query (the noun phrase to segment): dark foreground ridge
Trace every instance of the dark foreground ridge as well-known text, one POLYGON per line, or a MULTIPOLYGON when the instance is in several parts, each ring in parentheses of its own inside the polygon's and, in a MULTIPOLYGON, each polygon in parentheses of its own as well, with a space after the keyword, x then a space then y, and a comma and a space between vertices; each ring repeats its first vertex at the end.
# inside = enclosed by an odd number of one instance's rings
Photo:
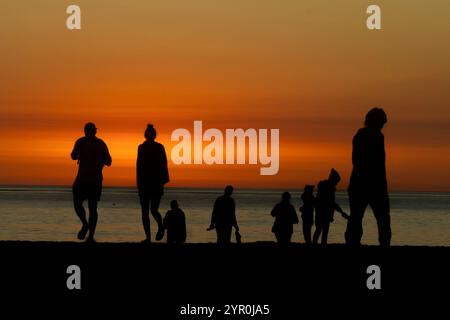
POLYGON ((2 289, 12 297, 19 295, 23 300, 28 294, 34 299, 54 297, 65 299, 84 299, 92 301, 99 297, 110 297, 112 301, 128 301, 145 300, 149 311, 166 314, 167 318, 176 317, 182 305, 270 304, 272 314, 298 314, 298 308, 319 307, 323 304, 345 304, 360 298, 368 304, 384 302, 394 304, 398 308, 404 300, 408 305, 415 301, 443 299, 442 292, 450 285, 448 272, 449 268, 450 247, 423 247, 397 246, 386 248, 367 246, 352 249, 342 245, 329 245, 325 247, 309 247, 302 244, 293 244, 283 247, 271 242, 246 243, 221 246, 214 244, 186 244, 182 246, 170 246, 166 244, 114 243, 97 243, 92 245, 72 242, 24 242, 0 241, 1 269, 3 278, 2 289), (66 270, 69 265, 78 265, 81 269, 81 290, 68 290, 66 285, 67 275, 66 270), (381 290, 368 290, 366 283, 368 276, 367 267, 371 265, 378 265, 381 270, 381 290))

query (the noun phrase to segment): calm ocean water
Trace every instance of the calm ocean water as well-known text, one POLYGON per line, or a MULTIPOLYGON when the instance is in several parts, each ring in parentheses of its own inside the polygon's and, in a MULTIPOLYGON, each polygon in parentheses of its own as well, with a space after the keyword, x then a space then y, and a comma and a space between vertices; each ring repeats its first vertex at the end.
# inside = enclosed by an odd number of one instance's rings
MULTIPOLYGON (((0 240, 61 241, 75 241, 80 225, 79 221, 72 208, 70 188, 58 187, 0 187, 0 240)), ((419 245, 450 246, 450 193, 390 193, 393 237, 392 245, 419 245)), ((98 242, 135 242, 144 239, 140 218, 140 209, 136 190, 129 188, 105 188, 99 207, 99 218, 96 236, 98 242)), ((280 198, 281 190, 237 190, 234 195, 237 205, 237 216, 244 242, 275 240, 270 228, 273 222, 270 211, 280 198)), ((187 242, 215 242, 215 231, 205 231, 209 224, 212 206, 216 197, 221 194, 223 190, 205 189, 167 189, 159 211, 164 215, 168 208, 170 200, 177 199, 186 214, 188 233, 187 242)), ((377 244, 377 236, 376 223, 369 208, 365 216, 363 244, 377 244)), ((344 243, 345 221, 336 213, 335 222, 330 226, 329 243, 344 243)), ((338 192, 337 201, 348 213, 348 200, 345 192, 338 192)), ((293 195, 293 203, 297 210, 301 203, 299 190, 290 190, 293 195)), ((295 227, 294 242, 302 242, 301 224, 295 227)), ((155 224, 152 219, 152 231, 155 236, 155 224)))

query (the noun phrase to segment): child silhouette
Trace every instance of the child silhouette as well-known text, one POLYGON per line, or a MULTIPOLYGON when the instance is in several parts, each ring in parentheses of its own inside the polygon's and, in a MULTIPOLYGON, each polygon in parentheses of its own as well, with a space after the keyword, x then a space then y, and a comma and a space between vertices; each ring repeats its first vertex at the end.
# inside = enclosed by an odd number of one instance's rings
POLYGON ((167 212, 163 220, 164 227, 167 231, 167 243, 172 244, 183 244, 186 240, 186 230, 185 215, 183 211, 179 207, 177 200, 172 200, 170 204, 171 205, 171 209, 167 211, 167 212))

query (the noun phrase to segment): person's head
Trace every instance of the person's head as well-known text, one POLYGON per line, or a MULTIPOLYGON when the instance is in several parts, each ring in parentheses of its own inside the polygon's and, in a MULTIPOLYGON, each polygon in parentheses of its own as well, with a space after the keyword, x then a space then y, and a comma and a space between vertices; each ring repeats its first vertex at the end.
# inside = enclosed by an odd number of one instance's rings
POLYGON ((178 209, 179 207, 177 200, 173 200, 170 202, 170 206, 172 210, 178 209))
POLYGON ((90 122, 89 122, 85 124, 84 128, 84 132, 86 137, 95 137, 96 133, 97 133, 97 129, 94 123, 90 122))
POLYGON ((331 169, 329 176, 329 180, 333 185, 337 185, 340 182, 341 178, 338 172, 333 168, 334 169, 331 169))
POLYGON ((151 141, 155 140, 156 136, 156 131, 153 125, 154 124, 148 124, 146 129, 144 135, 147 140, 151 140, 151 141))
POLYGON ((381 130, 383 127, 387 122, 387 116, 383 109, 381 108, 372 108, 366 115, 364 124, 366 127, 374 129, 381 130))
POLYGON ((291 194, 288 192, 284 192, 282 195, 282 201, 287 202, 289 202, 291 198, 291 194))
POLYGON ((234 189, 233 188, 231 185, 227 185, 229 186, 226 186, 224 191, 225 193, 225 195, 230 196, 232 195, 234 189))
POLYGON ((313 194, 314 189, 314 185, 305 185, 303 193, 306 194, 311 195, 309 194, 313 194))

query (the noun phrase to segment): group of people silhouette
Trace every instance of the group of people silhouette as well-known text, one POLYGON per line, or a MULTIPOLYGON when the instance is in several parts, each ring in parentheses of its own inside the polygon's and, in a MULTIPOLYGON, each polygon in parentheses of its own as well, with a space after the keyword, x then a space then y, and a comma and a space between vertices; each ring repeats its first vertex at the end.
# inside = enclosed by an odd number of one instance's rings
MULTIPOLYGON (((384 136, 381 131, 387 121, 386 113, 380 108, 373 108, 366 115, 363 129, 359 129, 353 139, 352 163, 353 168, 348 189, 350 208, 350 215, 344 212, 335 200, 336 187, 342 178, 335 169, 331 169, 329 177, 317 183, 317 192, 314 196, 314 185, 306 185, 301 196, 303 204, 300 208, 305 244, 316 244, 321 236, 321 244, 327 244, 330 223, 334 221, 334 212, 338 211, 347 222, 345 240, 347 244, 355 246, 360 244, 363 233, 362 222, 367 205, 371 207, 377 222, 379 245, 389 247, 391 239, 390 209, 386 175, 384 136), (316 230, 311 234, 313 224, 316 230)), ((166 153, 163 145, 155 141, 157 134, 153 125, 148 124, 144 134, 146 140, 139 146, 136 167, 137 187, 141 206, 142 222, 145 234, 144 243, 151 243, 150 212, 158 225, 158 230, 155 237, 157 241, 162 240, 167 229, 167 242, 180 244, 186 242, 186 219, 176 200, 172 200, 170 204, 171 208, 163 219, 159 211, 160 202, 164 192, 164 185, 170 181, 166 153)), ((112 160, 107 145, 96 136, 97 129, 94 123, 90 122, 84 126, 85 136, 77 140, 71 154, 72 159, 78 161, 78 172, 72 188, 74 208, 82 224, 77 238, 89 242, 95 242, 94 238, 98 215, 97 205, 101 198, 103 177, 102 172, 104 166, 111 166, 112 160), (87 219, 83 204, 87 199, 90 219, 87 219)), ((236 215, 236 204, 232 197, 233 188, 230 184, 214 203, 210 225, 207 230, 216 230, 218 244, 226 244, 231 242, 232 232, 234 227, 236 242, 242 242, 236 215)), ((300 223, 296 211, 291 202, 291 193, 283 192, 281 201, 275 205, 270 214, 275 218, 272 231, 280 244, 290 243, 293 232, 293 225, 300 223)))

